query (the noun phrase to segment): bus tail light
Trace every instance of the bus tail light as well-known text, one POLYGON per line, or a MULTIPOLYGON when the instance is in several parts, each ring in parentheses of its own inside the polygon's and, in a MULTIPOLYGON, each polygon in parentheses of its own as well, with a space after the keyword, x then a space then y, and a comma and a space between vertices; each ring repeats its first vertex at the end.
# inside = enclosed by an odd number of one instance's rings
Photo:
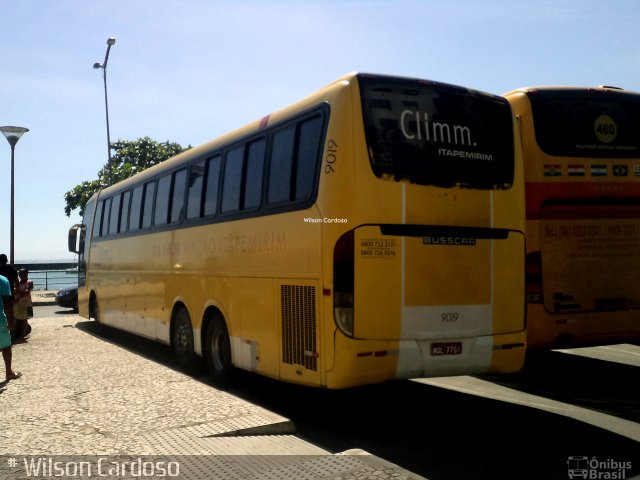
POLYGON ((352 337, 354 332, 354 233, 352 229, 340 237, 336 243, 334 250, 333 273, 334 301, 334 317, 337 327, 346 335, 352 337))
POLYGON ((541 252, 537 251, 526 255, 525 264, 525 285, 526 301, 529 303, 542 303, 543 299, 542 269, 541 252))

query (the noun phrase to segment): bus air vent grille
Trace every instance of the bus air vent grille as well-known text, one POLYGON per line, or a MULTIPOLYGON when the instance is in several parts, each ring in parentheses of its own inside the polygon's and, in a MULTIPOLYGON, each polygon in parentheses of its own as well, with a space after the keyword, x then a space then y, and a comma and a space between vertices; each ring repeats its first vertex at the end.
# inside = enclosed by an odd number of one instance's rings
POLYGON ((313 371, 317 371, 316 328, 316 294, 314 286, 287 285, 281 285, 281 302, 283 359, 283 363, 299 365, 313 371))

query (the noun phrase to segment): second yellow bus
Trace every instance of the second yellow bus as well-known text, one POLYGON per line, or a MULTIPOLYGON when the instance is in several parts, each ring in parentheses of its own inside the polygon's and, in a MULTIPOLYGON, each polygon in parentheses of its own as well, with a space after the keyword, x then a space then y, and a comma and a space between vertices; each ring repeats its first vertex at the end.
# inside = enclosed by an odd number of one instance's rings
POLYGON ((518 119, 524 160, 527 214, 527 331, 529 348, 536 349, 597 345, 640 340, 640 135, 640 94, 611 87, 582 88, 576 87, 536 87, 519 89, 506 94, 518 119))

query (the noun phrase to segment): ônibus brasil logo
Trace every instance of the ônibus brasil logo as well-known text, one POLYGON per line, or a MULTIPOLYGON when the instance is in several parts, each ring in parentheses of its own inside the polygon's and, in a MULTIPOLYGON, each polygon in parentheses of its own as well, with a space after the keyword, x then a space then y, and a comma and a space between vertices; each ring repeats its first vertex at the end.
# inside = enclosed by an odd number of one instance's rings
POLYGON ((632 466, 632 462, 628 461, 620 461, 613 459, 599 459, 595 457, 581 456, 570 456, 567 461, 568 471, 568 478, 573 479, 611 479, 626 479, 627 472, 632 466))

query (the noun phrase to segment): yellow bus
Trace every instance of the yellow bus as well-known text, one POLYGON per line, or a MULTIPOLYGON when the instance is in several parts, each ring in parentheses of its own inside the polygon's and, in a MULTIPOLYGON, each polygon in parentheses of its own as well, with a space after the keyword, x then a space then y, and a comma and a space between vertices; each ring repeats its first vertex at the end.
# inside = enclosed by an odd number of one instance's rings
POLYGON ((525 176, 527 232, 526 282, 527 296, 527 343, 531 350, 616 343, 640 338, 640 135, 640 95, 612 87, 583 88, 541 87, 519 89, 506 94, 516 116, 522 145, 525 176))
POLYGON ((514 118, 505 98, 432 81, 353 73, 334 82, 294 104, 220 138, 190 150, 99 192, 88 202, 82 223, 69 230, 70 250, 79 250, 79 306, 81 315, 170 345, 184 363, 202 355, 216 381, 228 381, 237 367, 288 382, 336 389, 410 377, 516 371, 523 365, 525 348, 524 301, 524 206, 523 173, 516 156, 514 118))

